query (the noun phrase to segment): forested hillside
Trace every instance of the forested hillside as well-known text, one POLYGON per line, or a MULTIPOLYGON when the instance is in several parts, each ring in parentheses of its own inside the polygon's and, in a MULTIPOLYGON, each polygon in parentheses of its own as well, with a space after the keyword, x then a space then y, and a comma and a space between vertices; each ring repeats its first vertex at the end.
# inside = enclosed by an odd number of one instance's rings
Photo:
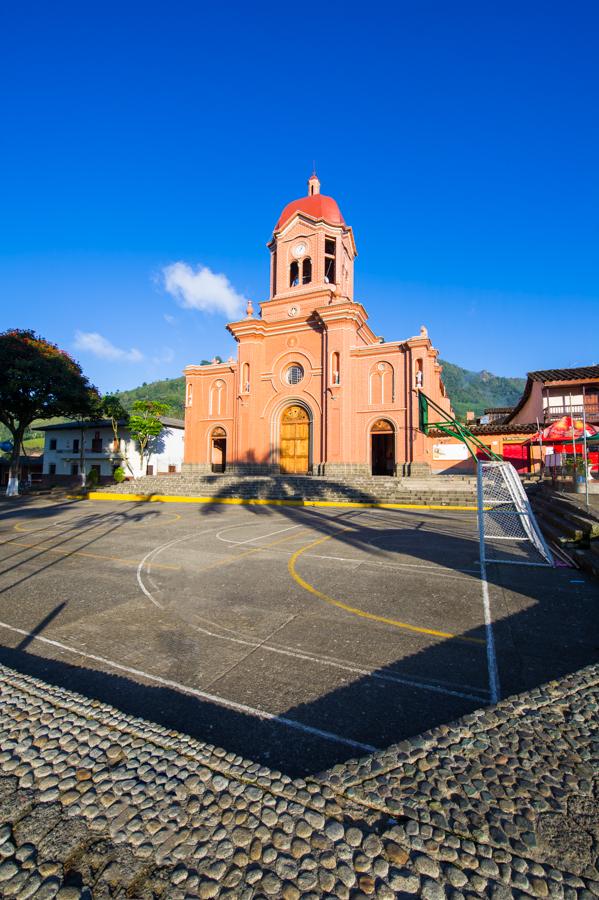
POLYGON ((134 401, 139 400, 154 400, 167 403, 170 407, 170 416, 182 418, 184 409, 184 398, 185 380, 182 376, 175 378, 162 380, 143 384, 138 387, 129 390, 121 391, 116 394, 125 408, 130 410, 134 401))
POLYGON ((485 408, 514 406, 518 401, 523 391, 526 379, 518 377, 509 378, 494 375, 488 371, 475 372, 462 368, 446 361, 440 360, 443 370, 442 377, 454 409, 458 417, 462 418, 469 409, 480 415, 485 408))

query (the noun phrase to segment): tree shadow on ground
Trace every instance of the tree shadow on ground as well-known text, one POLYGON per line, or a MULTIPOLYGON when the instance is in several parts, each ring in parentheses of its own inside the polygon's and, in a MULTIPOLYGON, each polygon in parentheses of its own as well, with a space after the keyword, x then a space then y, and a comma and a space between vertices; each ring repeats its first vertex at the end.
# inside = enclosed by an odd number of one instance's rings
MULTIPOLYGON (((70 557, 87 550, 98 541, 107 536, 112 535, 123 525, 142 521, 159 515, 158 511, 147 507, 144 503, 135 503, 133 508, 125 511, 88 513, 77 518, 77 528, 62 527, 57 531, 52 524, 27 531, 21 531, 7 539, 0 542, 4 546, 9 545, 14 551, 3 556, 0 560, 0 579, 15 573, 16 579, 0 588, 0 594, 8 591, 52 568, 70 557), (43 544, 38 551, 37 545, 29 543, 28 534, 32 537, 43 533, 43 544), (31 571, 31 566, 36 562, 40 564, 31 571), (76 545, 67 546, 76 538, 76 545), (48 553, 54 554, 53 558, 48 559, 48 553)), ((55 518, 57 511, 56 506, 52 506, 52 513, 55 518)), ((45 518, 45 509, 40 517, 45 518)))
MULTIPOLYGON (((481 696, 449 686, 464 683, 464 672, 476 672, 485 677, 487 662, 483 625, 465 630, 450 639, 422 636, 408 644, 401 654, 402 637, 398 632, 398 654, 396 660, 371 672, 340 670, 332 688, 330 678, 320 678, 317 660, 305 670, 310 673, 311 700, 282 708, 277 717, 265 720, 217 701, 218 688, 185 693, 158 675, 155 683, 145 676, 116 673, 100 660, 94 668, 67 663, 59 658, 61 650, 39 641, 52 614, 33 631, 31 640, 18 648, 0 647, 0 661, 15 669, 110 704, 131 715, 140 716, 292 775, 312 774, 366 752, 368 746, 381 748, 439 724, 448 722, 485 704, 481 696)), ((491 565, 488 580, 502 590, 493 598, 497 619, 493 628, 504 695, 524 690, 573 671, 597 660, 597 618, 596 587, 587 579, 566 569, 535 569, 491 565)), ((403 511, 372 525, 352 521, 353 509, 343 516, 343 541, 379 555, 399 550, 419 563, 448 566, 476 577, 477 542, 470 523, 450 522, 440 513, 426 513, 426 531, 417 527, 423 513, 403 511), (373 538, 384 543, 374 550, 373 538)), ((340 532, 338 525, 312 510, 277 507, 278 511, 306 522, 323 533, 340 532)), ((278 665, 284 673, 285 661, 258 647, 253 660, 260 656, 262 676, 275 684, 278 665)), ((368 625, 374 645, 385 624, 373 623, 368 625)), ((249 507, 257 515, 272 515, 269 507, 249 507)))

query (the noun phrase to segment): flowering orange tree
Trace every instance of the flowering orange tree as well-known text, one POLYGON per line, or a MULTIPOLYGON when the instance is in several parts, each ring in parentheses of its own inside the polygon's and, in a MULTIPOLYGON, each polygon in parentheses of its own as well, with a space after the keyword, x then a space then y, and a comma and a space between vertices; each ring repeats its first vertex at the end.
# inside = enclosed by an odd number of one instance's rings
POLYGON ((0 420, 10 431, 13 439, 7 495, 18 495, 18 473, 20 452, 25 431, 35 419, 58 416, 73 417, 91 415, 99 400, 96 388, 92 386, 76 361, 67 353, 54 344, 37 335, 31 330, 11 329, 0 334, 0 420))

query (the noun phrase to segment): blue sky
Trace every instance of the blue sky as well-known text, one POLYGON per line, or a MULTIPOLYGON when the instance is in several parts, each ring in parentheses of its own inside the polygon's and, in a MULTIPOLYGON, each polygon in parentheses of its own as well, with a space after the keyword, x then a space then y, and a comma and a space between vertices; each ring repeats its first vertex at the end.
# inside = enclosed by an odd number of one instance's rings
POLYGON ((407 338, 424 323, 444 358, 470 369, 520 376, 530 369, 599 363, 599 118, 597 114, 599 5, 595 2, 498 2, 426 0, 377 4, 206 4, 190 2, 24 2, 0 10, 0 327, 31 327, 75 354, 92 380, 104 391, 180 374, 184 365, 236 350, 224 327, 229 302, 267 298, 269 257, 266 245, 283 204, 303 194, 315 158, 323 192, 335 196, 357 239, 356 297, 366 305, 374 330, 388 339, 407 338), (203 270, 213 310, 186 307, 166 290, 164 271, 177 262, 203 270))

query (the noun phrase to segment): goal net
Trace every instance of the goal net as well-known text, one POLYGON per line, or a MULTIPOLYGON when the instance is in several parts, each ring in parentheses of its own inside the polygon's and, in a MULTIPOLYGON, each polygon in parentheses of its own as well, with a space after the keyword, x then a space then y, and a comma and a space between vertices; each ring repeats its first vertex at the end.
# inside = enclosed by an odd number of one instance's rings
POLYGON ((519 477, 514 467, 508 462, 479 460, 477 470, 479 534, 481 561, 488 563, 500 563, 524 565, 554 566, 553 557, 540 530, 519 477))

